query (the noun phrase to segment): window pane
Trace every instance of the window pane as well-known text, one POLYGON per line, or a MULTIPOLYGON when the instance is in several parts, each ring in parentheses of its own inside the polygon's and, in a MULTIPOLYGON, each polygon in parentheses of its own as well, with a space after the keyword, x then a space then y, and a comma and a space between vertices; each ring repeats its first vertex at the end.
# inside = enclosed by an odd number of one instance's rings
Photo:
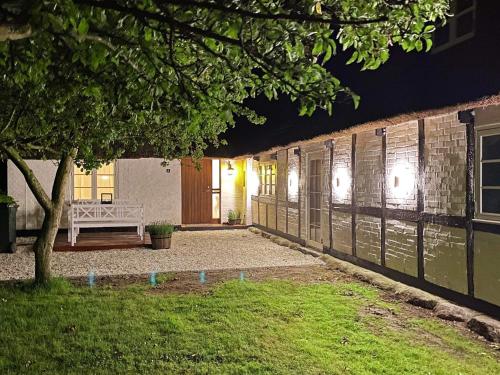
POLYGON ((482 213, 489 213, 500 214, 500 190, 486 189, 482 189, 482 213))
POLYGON ((97 175, 114 175, 114 162, 112 162, 106 165, 102 165, 97 171, 97 175))
POLYGON ((98 175, 97 178, 97 187, 100 188, 113 188, 114 186, 114 176, 110 175, 98 175))
POLYGON ((466 13, 457 18, 456 25, 456 33, 457 37, 459 37, 473 32, 474 26, 473 15, 473 11, 466 13))
POLYGON ((439 46, 448 43, 449 39, 449 24, 447 24, 441 27, 438 27, 434 34, 434 44, 435 46, 439 46))
POLYGON ((486 136, 481 136, 482 142, 482 160, 500 159, 500 134, 496 135, 486 136))
POLYGON ((220 194, 218 193, 213 193, 212 196, 212 218, 215 219, 219 219, 220 217, 220 194))
POLYGON ((74 199, 77 200, 87 200, 92 199, 92 189, 90 188, 75 188, 74 193, 74 199))
POLYGON ((500 163, 483 163, 482 166, 482 186, 500 186, 500 163))
POLYGON ((458 13, 468 8, 473 6, 473 0, 456 0, 455 5, 455 9, 454 13, 458 13))
POLYGON ((212 159, 212 189, 220 189, 220 160, 216 159, 212 159))

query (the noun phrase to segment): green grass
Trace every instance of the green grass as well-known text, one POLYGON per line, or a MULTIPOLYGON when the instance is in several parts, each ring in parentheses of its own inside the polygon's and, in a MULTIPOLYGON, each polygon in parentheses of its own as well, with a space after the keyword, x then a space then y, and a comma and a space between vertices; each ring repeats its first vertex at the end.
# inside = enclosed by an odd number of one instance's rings
POLYGON ((156 373, 190 373, 355 374, 500 374, 499 356, 485 345, 468 338, 438 320, 421 318, 409 319, 402 316, 401 306, 388 302, 380 302, 377 289, 357 283, 320 284, 299 284, 282 281, 262 282, 225 282, 208 294, 169 294, 151 293, 146 284, 119 288, 98 288, 74 287, 59 279, 49 290, 34 290, 16 287, 0 287, 0 373, 73 373, 77 374, 156 373), (396 315, 380 316, 365 313, 369 306, 394 310, 396 315))

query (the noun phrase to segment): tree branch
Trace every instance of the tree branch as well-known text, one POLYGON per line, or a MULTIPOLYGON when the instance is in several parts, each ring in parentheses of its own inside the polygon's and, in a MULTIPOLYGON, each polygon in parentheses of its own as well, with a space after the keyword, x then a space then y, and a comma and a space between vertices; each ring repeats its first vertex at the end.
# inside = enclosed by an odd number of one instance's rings
POLYGON ((17 150, 12 147, 8 146, 1 146, 7 155, 20 171, 23 175, 27 183, 38 202, 46 212, 51 210, 53 206, 52 202, 39 181, 31 169, 17 151, 17 150))

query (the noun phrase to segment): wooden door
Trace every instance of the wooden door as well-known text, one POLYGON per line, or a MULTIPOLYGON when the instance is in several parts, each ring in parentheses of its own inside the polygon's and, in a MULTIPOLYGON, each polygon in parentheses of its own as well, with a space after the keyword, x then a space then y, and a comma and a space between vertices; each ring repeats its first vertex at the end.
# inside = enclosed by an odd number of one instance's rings
POLYGON ((209 159, 203 159, 200 161, 201 169, 197 170, 190 158, 182 159, 181 166, 182 211, 182 224, 203 224, 212 223, 212 161, 209 159))

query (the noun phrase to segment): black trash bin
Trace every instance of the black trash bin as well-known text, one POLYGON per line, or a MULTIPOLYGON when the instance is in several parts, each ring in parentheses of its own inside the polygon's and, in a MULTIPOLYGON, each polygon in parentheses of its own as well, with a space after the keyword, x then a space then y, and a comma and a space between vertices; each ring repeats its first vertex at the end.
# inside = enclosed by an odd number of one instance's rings
POLYGON ((2 203, 0 206, 0 252, 7 253, 14 253, 16 250, 16 219, 17 205, 11 204, 2 203))

